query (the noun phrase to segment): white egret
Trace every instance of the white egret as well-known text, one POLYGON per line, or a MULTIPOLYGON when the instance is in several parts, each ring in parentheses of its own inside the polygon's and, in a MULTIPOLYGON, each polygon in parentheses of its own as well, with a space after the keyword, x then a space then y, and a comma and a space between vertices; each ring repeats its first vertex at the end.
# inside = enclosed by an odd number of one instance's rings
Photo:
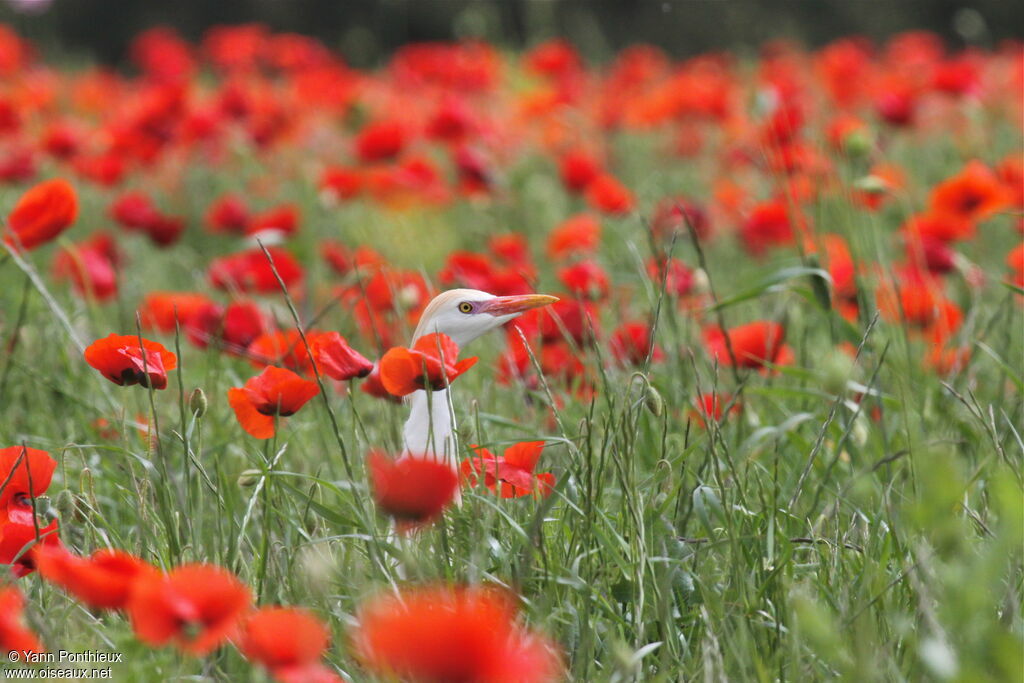
MULTIPOLYGON (((477 338, 532 309, 556 302, 558 297, 536 294, 508 296, 498 296, 474 289, 455 289, 443 292, 434 298, 423 311, 413 337, 413 343, 422 336, 435 333, 446 334, 461 349, 477 338)), ((457 461, 457 445, 455 439, 455 422, 449 389, 429 392, 422 390, 413 392, 407 399, 411 411, 403 429, 403 455, 426 457, 448 462, 455 468, 457 461)))

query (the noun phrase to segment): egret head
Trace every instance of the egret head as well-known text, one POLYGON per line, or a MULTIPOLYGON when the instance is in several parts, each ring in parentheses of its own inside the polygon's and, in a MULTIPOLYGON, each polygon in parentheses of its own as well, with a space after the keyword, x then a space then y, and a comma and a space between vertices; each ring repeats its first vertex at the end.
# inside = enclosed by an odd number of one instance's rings
POLYGON ((414 341, 424 335, 434 333, 445 333, 461 348, 473 340, 515 318, 528 310, 557 302, 557 297, 537 294, 506 296, 496 296, 479 290, 467 289, 453 289, 439 294, 424 309, 413 337, 414 341))

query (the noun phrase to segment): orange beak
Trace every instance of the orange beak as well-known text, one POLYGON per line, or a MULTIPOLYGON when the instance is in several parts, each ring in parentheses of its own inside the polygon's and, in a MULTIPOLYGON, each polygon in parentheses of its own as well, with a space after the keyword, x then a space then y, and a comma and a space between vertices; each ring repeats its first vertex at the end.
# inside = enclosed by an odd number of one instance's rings
POLYGON ((532 294, 528 295, 502 296, 484 302, 479 311, 496 317, 517 314, 536 308, 548 305, 558 301, 557 297, 539 294, 532 294))

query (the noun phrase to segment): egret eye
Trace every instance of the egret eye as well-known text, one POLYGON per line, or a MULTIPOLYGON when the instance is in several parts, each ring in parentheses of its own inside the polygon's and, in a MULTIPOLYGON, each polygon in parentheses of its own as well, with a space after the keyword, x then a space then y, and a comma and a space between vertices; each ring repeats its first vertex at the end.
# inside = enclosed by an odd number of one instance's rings
POLYGON ((464 314, 468 314, 472 312, 474 307, 470 302, 461 302, 458 306, 458 310, 464 314))

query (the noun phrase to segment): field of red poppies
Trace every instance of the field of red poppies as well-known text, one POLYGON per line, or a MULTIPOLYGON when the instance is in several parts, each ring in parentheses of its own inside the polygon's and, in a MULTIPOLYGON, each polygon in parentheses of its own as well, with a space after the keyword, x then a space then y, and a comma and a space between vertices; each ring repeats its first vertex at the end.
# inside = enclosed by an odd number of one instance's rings
POLYGON ((558 39, 514 55, 483 43, 406 45, 376 70, 357 70, 311 38, 249 25, 212 28, 194 45, 167 29, 148 30, 132 42, 130 70, 56 62, 5 26, 0 34, 0 566, 0 676, 52 677, 55 669, 122 680, 437 681, 1018 680, 1024 669, 1024 483, 1024 154, 1024 53, 1019 43, 955 51, 927 32, 902 33, 881 44, 852 36, 813 50, 778 41, 745 55, 710 53, 681 61, 639 44, 595 64, 558 39))

